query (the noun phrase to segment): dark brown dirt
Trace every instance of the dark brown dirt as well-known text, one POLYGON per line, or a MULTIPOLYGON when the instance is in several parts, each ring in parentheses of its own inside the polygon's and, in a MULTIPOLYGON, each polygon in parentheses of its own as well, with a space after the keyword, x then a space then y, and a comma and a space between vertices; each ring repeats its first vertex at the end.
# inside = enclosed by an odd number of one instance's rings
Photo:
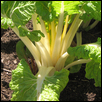
MULTIPOLYGON (((17 66, 20 60, 18 58, 16 52, 16 43, 20 40, 13 31, 10 28, 5 30, 3 29, 1 29, 1 101, 10 101, 12 92, 9 86, 9 83, 11 79, 11 71, 15 69, 17 66)), ((82 67, 78 73, 70 74, 69 78, 70 80, 65 88, 61 93, 60 97, 60 101, 101 101, 101 88, 99 87, 95 87, 94 84, 94 80, 89 80, 85 78, 85 64, 83 64, 82 67)), ((101 22, 99 22, 99 23, 94 29, 87 32, 83 32, 83 36, 82 34, 83 39, 83 43, 89 43, 97 41, 97 37, 101 37, 101 22)), ((30 28, 33 26, 29 23, 28 26, 30 28)))

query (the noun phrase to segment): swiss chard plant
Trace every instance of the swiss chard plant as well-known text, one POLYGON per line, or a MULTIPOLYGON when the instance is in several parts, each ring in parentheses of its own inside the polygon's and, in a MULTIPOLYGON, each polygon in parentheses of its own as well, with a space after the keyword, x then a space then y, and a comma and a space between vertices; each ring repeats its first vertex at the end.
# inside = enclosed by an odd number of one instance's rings
POLYGON ((9 84, 10 87, 13 92, 12 96, 11 101, 58 101, 59 99, 60 93, 65 87, 69 81, 68 77, 70 73, 75 73, 79 71, 81 67, 81 64, 86 63, 85 71, 86 71, 85 77, 89 79, 95 79, 95 87, 101 87, 101 38, 98 38, 96 42, 88 44, 82 44, 82 32, 83 30, 87 31, 95 27, 100 20, 101 22, 101 1, 1 1, 1 27, 6 30, 9 26, 16 33, 21 40, 17 43, 16 47, 16 51, 20 61, 16 69, 12 71, 12 78, 9 84), (27 28, 26 25, 30 20, 32 20, 33 27, 32 31, 27 28), (75 35, 76 37, 77 44, 72 46, 75 35), (90 23, 93 18, 95 22, 90 23))

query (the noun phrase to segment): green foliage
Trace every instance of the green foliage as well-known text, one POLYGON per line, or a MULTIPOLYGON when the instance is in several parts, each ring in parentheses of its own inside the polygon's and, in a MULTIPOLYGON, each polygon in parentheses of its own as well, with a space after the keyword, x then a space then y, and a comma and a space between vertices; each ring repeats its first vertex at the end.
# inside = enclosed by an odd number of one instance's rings
POLYGON ((54 9, 52 5, 52 1, 37 1, 35 4, 36 9, 36 13, 40 15, 41 16, 43 20, 51 22, 55 17, 56 15, 56 11, 55 13, 54 9))
POLYGON ((101 21, 101 1, 82 1, 80 2, 84 5, 82 5, 82 9, 84 10, 84 13, 80 18, 84 20, 85 21, 89 21, 87 20, 93 19, 101 21))
POLYGON ((96 62, 92 60, 91 62, 90 60, 90 62, 86 64, 86 69, 85 70, 86 72, 85 77, 89 79, 94 79, 95 81, 95 86, 98 87, 98 86, 101 87, 101 63, 96 63, 96 62))
POLYGON ((1 12, 3 15, 7 15, 5 16, 9 18, 11 19, 12 19, 12 20, 16 26, 23 25, 24 25, 31 19, 33 12, 34 14, 34 8, 35 10, 34 5, 34 1, 4 1, 2 5, 1 6, 1 12))
POLYGON ((75 56, 73 56, 69 55, 67 59, 66 58, 65 66, 73 62, 75 58, 75 56))
POLYGON ((101 48, 98 46, 101 46, 97 43, 100 43, 98 39, 98 42, 91 44, 81 45, 83 46, 69 47, 68 49, 68 53, 72 56, 77 56, 79 60, 79 58, 89 59, 89 58, 95 61, 96 62, 97 62, 101 63, 101 48), (99 45, 96 45, 97 44, 99 45))
POLYGON ((101 38, 99 36, 96 43, 97 44, 100 46, 101 46, 101 38))
POLYGON ((79 65, 75 65, 70 68, 70 73, 75 73, 79 72, 79 71, 81 68, 81 64, 77 64, 79 65))
POLYGON ((3 1, 1 4, 1 13, 5 15, 6 17, 10 18, 11 10, 12 7, 14 3, 15 2, 17 1, 3 1))
POLYGON ((27 59, 24 47, 25 47, 24 43, 22 41, 18 41, 16 45, 16 52, 19 59, 27 59))
POLYGON ((64 89, 67 84, 69 80, 69 78, 65 76, 69 76, 69 71, 64 69, 62 69, 62 70, 58 72, 58 71, 55 72, 53 76, 49 77, 51 76, 47 76, 45 79, 44 84, 44 88, 42 88, 46 90, 42 90, 41 97, 43 98, 40 100, 45 101, 45 100, 50 101, 59 101, 60 92, 64 89))
POLYGON ((64 11, 67 11, 68 13, 68 15, 78 14, 79 12, 79 8, 80 10, 79 6, 80 2, 78 1, 64 1, 64 11))
MULTIPOLYGON (((41 16, 43 20, 50 22, 54 20, 55 19, 57 18, 60 13, 61 7, 61 1, 5 1, 1 3, 1 13, 12 20, 15 24, 15 25, 19 26, 20 25, 25 25, 31 18, 32 14, 36 11, 37 14, 41 16)), ((79 1, 81 2, 77 1, 64 1, 64 8, 65 14, 66 12, 69 16, 70 15, 76 14, 84 12, 82 16, 80 18, 84 20, 85 21, 91 19, 95 19, 101 21, 101 1, 79 1)))
POLYGON ((43 33, 39 30, 34 30, 34 31, 26 33, 28 38, 32 41, 36 41, 36 42, 40 40, 42 38, 40 37, 45 37, 43 33))
MULTIPOLYGON (((64 1, 64 11, 66 11, 68 15, 79 13, 79 7, 77 6, 81 3, 78 1, 64 1)), ((53 1, 52 4, 54 8, 55 12, 56 10, 56 15, 58 16, 60 12, 61 8, 61 5, 62 1, 53 1)))
POLYGON ((37 101, 37 92, 40 88, 41 86, 41 99, 39 100, 44 101, 58 101, 59 95, 60 97, 60 92, 64 89, 66 85, 69 80, 68 78, 69 72, 68 70, 64 69, 63 68, 60 72, 56 71, 53 76, 46 76, 43 81, 42 79, 42 84, 39 88, 38 86, 39 89, 37 89, 37 85, 40 86, 37 83, 37 82, 39 79, 37 74, 34 76, 30 70, 29 66, 28 65, 24 59, 22 59, 15 70, 12 71, 12 77, 11 81, 9 85, 12 91, 13 89, 14 91, 12 95, 11 101, 37 101))
POLYGON ((14 26, 18 27, 19 32, 20 36, 26 36, 32 41, 39 41, 41 38, 42 35, 44 38, 44 34, 40 31, 39 30, 33 31, 31 32, 21 27, 24 26, 26 25, 24 24, 28 24, 27 23, 32 17, 33 12, 34 14, 35 6, 34 7, 35 3, 34 1, 4 1, 3 3, 2 1, 1 10, 1 15, 2 13, 1 22, 1 26, 3 29, 7 29, 9 27, 13 28, 14 26))
POLYGON ((14 26, 14 24, 11 19, 4 17, 5 18, 1 17, 1 28, 5 29, 9 29, 7 28, 9 27, 13 28, 14 26))
MULTIPOLYGON (((70 73, 77 73, 81 68, 81 64, 77 65, 75 65, 71 67, 70 68, 70 73)), ((69 56, 66 61, 65 64, 65 66, 73 62, 74 61, 78 60, 78 58, 74 56, 69 55, 69 56)))
POLYGON ((80 58, 87 59, 91 59, 91 61, 86 64, 86 70, 85 68, 86 73, 85 77, 89 79, 94 79, 95 80, 95 84, 96 88, 97 86, 101 87, 101 47, 100 49, 101 45, 101 38, 98 38, 98 41, 96 43, 83 45, 82 46, 70 47, 69 46, 68 52, 70 55, 74 57, 75 56, 77 56, 79 60, 80 58))
POLYGON ((23 42, 21 40, 17 42, 16 47, 16 52, 19 59, 25 59, 27 62, 28 57, 32 57, 31 53, 30 52, 23 42))
POLYGON ((32 31, 32 32, 25 29, 21 27, 18 27, 20 36, 25 37, 23 36, 27 36, 31 41, 36 41, 36 42, 40 40, 42 38, 40 37, 45 37, 43 33, 39 30, 36 30, 32 31))
POLYGON ((37 95, 36 87, 37 85, 36 80, 37 82, 37 77, 34 76, 31 71, 28 65, 24 59, 22 59, 15 70, 12 71, 12 78, 10 83, 9 84, 9 85, 12 91, 13 89, 14 91, 12 95, 11 101, 28 101, 33 100, 31 101, 37 100, 36 93, 37 95))

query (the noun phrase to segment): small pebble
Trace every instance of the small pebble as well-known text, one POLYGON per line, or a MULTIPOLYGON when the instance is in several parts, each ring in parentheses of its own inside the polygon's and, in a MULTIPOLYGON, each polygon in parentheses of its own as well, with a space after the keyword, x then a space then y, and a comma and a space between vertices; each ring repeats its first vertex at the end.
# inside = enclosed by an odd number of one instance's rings
POLYGON ((17 60, 12 61, 15 63, 13 64, 17 64, 17 60))

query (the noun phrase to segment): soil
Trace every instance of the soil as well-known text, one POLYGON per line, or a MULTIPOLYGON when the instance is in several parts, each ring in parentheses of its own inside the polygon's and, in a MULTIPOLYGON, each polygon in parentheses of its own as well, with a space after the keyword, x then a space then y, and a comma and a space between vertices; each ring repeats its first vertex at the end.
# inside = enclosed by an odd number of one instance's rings
MULTIPOLYGON (((11 75, 11 71, 15 69, 20 61, 17 56, 16 51, 16 43, 20 40, 16 34, 12 31, 13 30, 9 28, 5 30, 3 29, 1 29, 1 101, 10 101, 11 97, 12 97, 11 95, 13 91, 10 89, 9 84, 10 81, 12 76, 11 75)), ((83 64, 79 72, 78 73, 70 74, 69 77, 69 81, 67 85, 63 91, 61 92, 59 100, 62 101, 101 101, 101 88, 99 87, 95 87, 94 85, 94 81, 93 79, 89 80, 86 78, 85 77, 85 64, 83 64)), ((82 42, 83 44, 86 43, 96 42, 98 37, 101 37, 101 22, 99 22, 97 26, 94 29, 87 32, 83 32, 82 34, 83 42, 82 42)), ((32 29, 31 20, 27 25, 28 28, 31 29, 32 29)))

